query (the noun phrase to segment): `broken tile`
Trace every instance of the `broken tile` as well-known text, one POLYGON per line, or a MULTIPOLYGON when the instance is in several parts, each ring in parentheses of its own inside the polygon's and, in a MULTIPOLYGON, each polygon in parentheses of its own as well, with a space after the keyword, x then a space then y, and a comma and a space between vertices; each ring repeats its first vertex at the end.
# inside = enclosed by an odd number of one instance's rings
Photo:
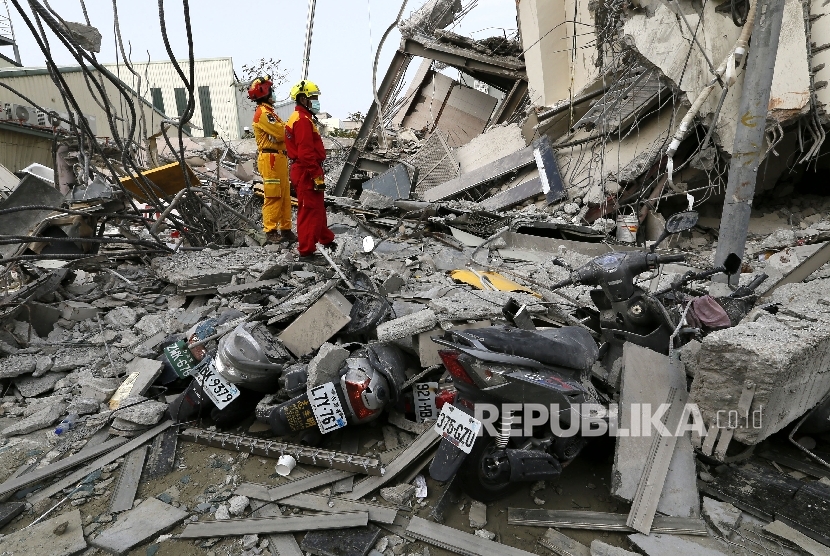
POLYGON ((174 527, 188 516, 187 512, 164 503, 154 498, 148 498, 136 507, 120 515, 117 522, 91 541, 92 545, 117 555, 125 554, 134 547, 141 544, 174 527))
POLYGON ((300 316, 280 334, 279 338, 286 347, 297 357, 306 355, 317 349, 325 342, 351 321, 350 313, 352 305, 343 295, 336 290, 330 290, 300 316))

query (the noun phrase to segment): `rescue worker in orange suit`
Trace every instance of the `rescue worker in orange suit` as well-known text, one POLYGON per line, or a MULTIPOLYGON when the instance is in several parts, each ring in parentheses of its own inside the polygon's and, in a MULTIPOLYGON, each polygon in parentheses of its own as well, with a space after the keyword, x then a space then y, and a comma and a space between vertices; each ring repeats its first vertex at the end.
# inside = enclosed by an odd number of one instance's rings
POLYGON ((288 156, 291 161, 290 178, 296 189, 299 206, 297 220, 298 248, 301 261, 313 258, 318 243, 331 249, 336 248, 335 237, 328 227, 324 199, 325 184, 322 163, 326 157, 324 146, 313 117, 320 109, 319 95, 321 91, 312 81, 304 80, 293 86, 290 94, 292 99, 296 101, 295 111, 289 118, 285 125, 285 138, 288 156))
POLYGON ((296 235, 291 231, 292 223, 292 212, 288 171, 288 161, 285 142, 285 124, 274 111, 273 83, 269 75, 255 78, 251 83, 248 92, 248 98, 258 104, 253 119, 253 130, 259 152, 258 159, 258 170, 263 179, 264 201, 262 212, 263 226, 268 242, 275 243, 296 241, 296 235))

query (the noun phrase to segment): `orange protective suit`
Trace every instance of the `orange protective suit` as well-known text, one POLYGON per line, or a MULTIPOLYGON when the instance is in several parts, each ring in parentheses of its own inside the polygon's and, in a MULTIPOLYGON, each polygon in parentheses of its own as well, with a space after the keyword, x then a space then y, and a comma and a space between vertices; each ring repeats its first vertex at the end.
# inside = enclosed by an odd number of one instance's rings
POLYGON ((326 157, 325 149, 317 127, 313 121, 311 112, 299 103, 285 125, 285 141, 289 157, 292 162, 290 173, 291 181, 295 186, 299 205, 297 221, 298 248, 300 256, 309 256, 315 252, 317 243, 326 246, 332 243, 335 237, 327 225, 327 218, 324 203, 324 191, 315 189, 315 183, 322 183, 324 172, 321 165, 326 157))
POLYGON ((264 203, 262 211, 264 233, 291 230, 292 222, 291 202, 285 139, 285 124, 274 111, 273 107, 266 103, 259 103, 253 119, 253 129, 259 151, 258 162, 258 170, 264 181, 264 203))

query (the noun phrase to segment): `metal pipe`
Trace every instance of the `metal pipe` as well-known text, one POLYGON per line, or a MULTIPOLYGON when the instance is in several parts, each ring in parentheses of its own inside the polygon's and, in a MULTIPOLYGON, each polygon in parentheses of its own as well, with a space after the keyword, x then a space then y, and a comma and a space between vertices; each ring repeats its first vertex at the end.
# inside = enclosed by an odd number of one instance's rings
MULTIPOLYGON (((764 144, 766 123, 776 58, 783 18, 784 0, 759 0, 758 12, 761 16, 752 35, 753 41, 747 60, 738 114, 740 115, 735 136, 732 156, 715 259, 715 266, 722 266, 728 255, 734 252, 743 258, 751 210, 759 168, 765 154, 764 144)), ((731 276, 717 275, 712 279, 714 283, 730 283, 737 287, 739 274, 731 276)))
POLYGON ((309 0, 308 13, 306 31, 305 46, 303 60, 302 64, 301 79, 305 81, 308 77, 308 72, 310 60, 310 54, 312 39, 314 18, 316 7, 316 0, 309 0))

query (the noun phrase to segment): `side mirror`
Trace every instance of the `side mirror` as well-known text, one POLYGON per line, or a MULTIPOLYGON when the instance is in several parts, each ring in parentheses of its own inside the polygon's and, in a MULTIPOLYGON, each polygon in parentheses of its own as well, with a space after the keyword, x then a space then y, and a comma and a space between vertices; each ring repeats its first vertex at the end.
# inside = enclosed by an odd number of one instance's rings
POLYGON ((727 257, 722 265, 726 274, 733 275, 737 273, 741 270, 742 264, 742 259, 738 255, 734 253, 730 253, 727 257))
POLYGON ((672 215, 667 221, 663 232, 656 242, 651 247, 651 252, 655 251, 657 246, 667 237, 671 235, 692 229, 698 223, 699 215, 696 211, 690 210, 672 215))

